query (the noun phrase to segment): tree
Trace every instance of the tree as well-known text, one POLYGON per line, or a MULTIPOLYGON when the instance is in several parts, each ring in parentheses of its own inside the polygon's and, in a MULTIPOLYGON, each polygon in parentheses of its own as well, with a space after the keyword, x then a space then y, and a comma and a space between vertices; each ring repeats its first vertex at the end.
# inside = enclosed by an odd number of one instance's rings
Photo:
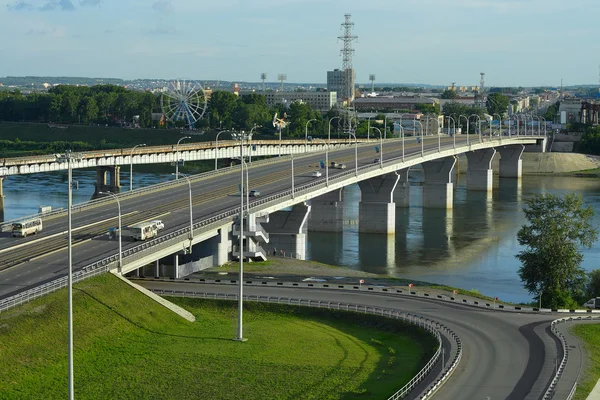
POLYGON ((589 279, 586 292, 588 298, 591 297, 600 297, 600 269, 592 270, 588 275, 589 279))
POLYGON ((440 115, 440 110, 439 105, 436 103, 432 105, 430 104, 416 104, 415 108, 425 114, 431 114, 440 115))
POLYGON ((541 295, 545 306, 553 308, 576 306, 575 299, 580 298, 584 289, 586 276, 581 264, 583 256, 579 249, 580 246, 591 247, 598 237, 598 229, 591 225, 591 220, 594 215, 594 209, 590 206, 584 206, 581 195, 573 193, 568 194, 563 197, 545 193, 537 195, 527 201, 524 210, 528 224, 521 227, 517 235, 519 245, 526 247, 515 256, 522 264, 518 272, 522 282, 530 294, 536 294, 538 300, 541 295))
POLYGON ((445 89, 441 94, 441 99, 455 99, 457 98, 457 94, 455 90, 449 89, 445 89))
POLYGON ((510 101, 508 97, 500 93, 490 93, 487 97, 486 104, 486 108, 489 114, 492 115, 496 113, 502 116, 506 113, 510 101))

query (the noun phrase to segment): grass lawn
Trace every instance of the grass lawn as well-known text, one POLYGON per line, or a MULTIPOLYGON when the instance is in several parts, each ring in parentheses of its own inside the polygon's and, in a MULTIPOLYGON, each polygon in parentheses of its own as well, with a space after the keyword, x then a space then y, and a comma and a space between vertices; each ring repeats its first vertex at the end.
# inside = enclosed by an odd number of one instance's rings
POLYGON ((600 378, 600 324, 583 324, 579 325, 576 325, 571 328, 571 332, 577 336, 582 343, 589 355, 589 362, 586 369, 579 380, 574 400, 585 400, 600 378))
MULTIPOLYGON (((245 302, 244 335, 249 341, 242 343, 233 341, 237 324, 237 303, 180 298, 171 299, 192 312, 198 320, 193 323, 188 322, 108 274, 77 284, 74 291, 75 395, 80 399, 345 399, 386 398, 410 379, 432 355, 436 341, 423 331, 396 321, 372 316, 299 307, 245 302)), ((67 397, 67 298, 64 290, 0 315, 0 399, 61 399, 67 397)))

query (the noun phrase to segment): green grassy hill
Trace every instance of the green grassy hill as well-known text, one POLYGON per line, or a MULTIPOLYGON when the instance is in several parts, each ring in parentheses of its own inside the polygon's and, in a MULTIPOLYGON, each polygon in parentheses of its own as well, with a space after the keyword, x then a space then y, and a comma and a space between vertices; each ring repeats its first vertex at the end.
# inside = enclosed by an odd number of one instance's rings
MULTIPOLYGON (((380 317, 299 307, 245 302, 245 343, 233 341, 236 332, 237 303, 184 298, 172 299, 197 317, 194 323, 187 322, 110 275, 106 274, 76 285, 74 292, 74 368, 76 398, 81 399, 335 399, 385 398, 409 380, 433 354, 436 342, 430 335, 414 327, 380 317)), ((58 399, 67 397, 67 296, 64 290, 0 315, 0 399, 58 399)))

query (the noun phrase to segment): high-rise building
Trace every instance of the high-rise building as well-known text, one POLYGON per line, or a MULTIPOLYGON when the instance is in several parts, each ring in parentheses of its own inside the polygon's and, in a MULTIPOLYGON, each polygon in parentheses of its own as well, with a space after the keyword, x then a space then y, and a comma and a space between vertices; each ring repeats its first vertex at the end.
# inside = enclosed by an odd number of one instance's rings
POLYGON ((353 69, 344 70, 336 69, 332 71, 327 71, 327 90, 331 92, 337 92, 337 97, 338 101, 348 100, 350 102, 354 100, 355 74, 353 69))

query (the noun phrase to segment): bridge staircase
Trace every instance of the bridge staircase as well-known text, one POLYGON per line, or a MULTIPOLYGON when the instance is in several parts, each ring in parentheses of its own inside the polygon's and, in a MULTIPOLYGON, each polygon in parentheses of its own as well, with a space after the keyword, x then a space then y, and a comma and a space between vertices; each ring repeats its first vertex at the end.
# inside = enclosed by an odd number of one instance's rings
MULTIPOLYGON (((251 261, 267 261, 267 251, 260 245, 269 243, 269 233, 262 227, 262 223, 268 222, 268 216, 264 217, 257 217, 253 214, 249 214, 244 220, 244 258, 245 258, 251 261)), ((240 237, 240 230, 239 221, 236 221, 233 226, 233 237, 240 237)), ((239 244, 232 247, 232 256, 238 258, 240 257, 239 244)))

